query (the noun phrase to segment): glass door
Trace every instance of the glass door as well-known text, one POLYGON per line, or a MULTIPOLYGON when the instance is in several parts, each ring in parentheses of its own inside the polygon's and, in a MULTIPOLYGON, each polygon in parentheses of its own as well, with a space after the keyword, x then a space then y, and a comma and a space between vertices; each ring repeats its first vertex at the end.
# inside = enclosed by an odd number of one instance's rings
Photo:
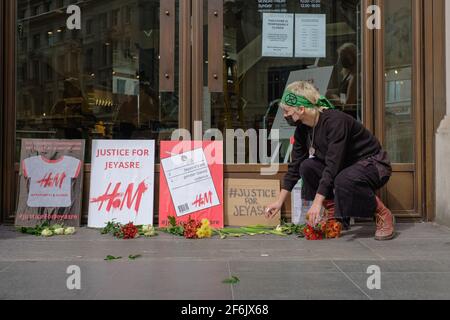
POLYGON ((16 67, 17 71, 16 118, 17 159, 21 138, 31 138, 86 139, 88 144, 94 139, 153 139, 159 141, 170 138, 171 133, 180 127, 182 111, 190 107, 184 103, 189 93, 180 86, 186 87, 180 65, 184 64, 186 57, 182 48, 190 45, 184 34, 180 32, 189 20, 189 7, 186 1, 160 0, 100 0, 76 2, 67 0, 51 1, 39 1, 17 0, 17 34, 16 67), (72 3, 79 7, 80 29, 71 30, 66 23, 68 18, 67 9, 72 3))
MULTIPOLYGON (((361 28, 365 12, 360 9, 366 1, 354 0, 326 1, 317 0, 251 1, 213 1, 199 0, 196 7, 203 12, 201 33, 203 48, 201 66, 204 72, 197 87, 198 102, 194 106, 202 106, 197 115, 197 120, 202 120, 204 128, 218 128, 223 132, 228 129, 239 130, 251 135, 248 130, 255 130, 258 135, 260 129, 266 129, 270 133, 272 129, 280 129, 282 146, 276 160, 281 163, 285 163, 289 153, 290 139, 294 132, 284 132, 280 126, 278 110, 278 103, 288 82, 297 79, 312 81, 337 107, 360 121, 365 121, 366 117, 364 79, 370 65, 364 65, 369 47, 363 46, 365 30, 361 28), (217 21, 216 14, 222 14, 223 22, 217 21)), ((246 163, 265 163, 261 156, 256 159, 245 158, 246 163)))
MULTIPOLYGON (((172 132, 181 127, 190 129, 191 113, 190 86, 191 64, 191 1, 167 0, 98 0, 84 1, 62 0, 14 0, 2 2, 0 9, 5 13, 5 49, 3 53, 6 61, 5 68, 5 131, 3 188, 10 191, 3 199, 4 222, 13 222, 21 139, 27 138, 46 139, 85 139, 89 151, 92 139, 153 139, 158 141, 170 139, 172 132)), ((90 163, 90 153, 86 152, 86 162, 90 163)), ((155 155, 159 160, 159 147, 155 155)), ((85 172, 89 175, 89 166, 85 172)))
POLYGON ((415 218, 422 218, 424 213, 423 200, 423 186, 425 182, 423 172, 423 158, 422 154, 424 143, 423 108, 421 83, 422 73, 421 68, 422 62, 421 51, 421 12, 422 0, 399 0, 397 1, 383 1, 379 2, 383 13, 383 29, 376 35, 377 65, 377 78, 378 88, 375 95, 378 100, 375 105, 380 112, 376 112, 376 133, 389 153, 393 165, 394 173, 384 193, 388 205, 397 215, 415 218))

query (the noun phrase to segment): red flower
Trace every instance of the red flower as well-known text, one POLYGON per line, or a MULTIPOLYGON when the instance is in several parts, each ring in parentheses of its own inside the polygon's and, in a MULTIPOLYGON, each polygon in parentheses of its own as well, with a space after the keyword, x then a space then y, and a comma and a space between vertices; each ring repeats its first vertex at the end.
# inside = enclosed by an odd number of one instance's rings
POLYGON ((320 224, 315 227, 315 228, 311 226, 308 225, 303 228, 302 232, 305 238, 308 240, 314 241, 319 240, 323 240, 326 233, 326 224, 320 224))
POLYGON ((128 239, 135 239, 137 236, 139 232, 138 228, 132 223, 130 223, 122 227, 120 231, 116 236, 127 240, 128 239))
POLYGON ((201 223, 196 221, 192 219, 189 219, 188 222, 183 223, 184 233, 185 238, 190 239, 196 239, 198 238, 197 234, 197 230, 201 227, 201 223))
POLYGON ((314 231, 311 226, 306 226, 303 231, 303 233, 306 235, 304 236, 308 236, 311 235, 314 231))
POLYGON ((342 230, 342 224, 339 222, 335 220, 331 220, 327 223, 326 232, 326 237, 329 239, 339 238, 341 234, 342 230))

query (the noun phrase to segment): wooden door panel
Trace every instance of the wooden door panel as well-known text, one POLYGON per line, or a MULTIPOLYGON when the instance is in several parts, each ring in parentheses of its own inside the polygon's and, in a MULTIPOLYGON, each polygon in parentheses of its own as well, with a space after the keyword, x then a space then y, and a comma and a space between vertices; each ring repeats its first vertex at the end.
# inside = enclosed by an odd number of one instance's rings
POLYGON ((393 163, 393 174, 389 183, 382 193, 383 199, 397 216, 422 217, 424 213, 423 206, 424 199, 423 176, 424 116, 423 89, 423 58, 422 54, 423 14, 423 0, 402 0, 396 1, 378 0, 374 2, 382 9, 382 29, 375 32, 375 106, 374 110, 375 118, 375 133, 389 154, 393 163), (402 37, 395 31, 402 30, 402 37))
POLYGON ((414 193, 415 177, 414 172, 394 172, 394 173, 387 187, 387 204, 390 209, 397 214, 401 215, 402 213, 414 211, 416 207, 414 193))

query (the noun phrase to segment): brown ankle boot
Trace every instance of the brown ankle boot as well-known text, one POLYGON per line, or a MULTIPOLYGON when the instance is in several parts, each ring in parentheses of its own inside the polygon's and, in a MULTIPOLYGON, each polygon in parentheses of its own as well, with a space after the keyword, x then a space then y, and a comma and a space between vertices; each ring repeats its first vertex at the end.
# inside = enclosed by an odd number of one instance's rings
POLYGON ((327 221, 334 220, 340 224, 343 231, 347 231, 351 229, 350 222, 350 218, 345 218, 347 219, 342 218, 338 218, 336 217, 335 208, 335 202, 332 200, 325 200, 323 204, 324 209, 325 207, 326 213, 326 217, 327 221))
POLYGON ((395 225, 395 219, 391 211, 385 206, 381 200, 377 196, 376 201, 377 199, 376 219, 377 229, 376 233, 375 240, 379 241, 383 241, 392 240, 395 236, 394 223, 395 225))

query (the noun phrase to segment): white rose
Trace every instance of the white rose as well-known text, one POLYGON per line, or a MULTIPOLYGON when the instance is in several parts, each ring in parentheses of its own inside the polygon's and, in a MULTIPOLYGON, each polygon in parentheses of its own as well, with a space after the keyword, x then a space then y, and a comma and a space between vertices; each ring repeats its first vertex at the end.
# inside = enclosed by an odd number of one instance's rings
POLYGON ((65 235, 71 235, 75 234, 75 228, 73 227, 68 227, 70 228, 66 228, 64 232, 65 235))
POLYGON ((151 225, 144 225, 143 228, 143 232, 146 233, 154 231, 154 227, 151 225))
POLYGON ((41 235, 45 237, 49 237, 53 236, 53 232, 49 229, 44 229, 41 233, 41 235))
POLYGON ((64 235, 65 231, 64 228, 58 228, 54 230, 54 233, 57 235, 64 235))
POLYGON ((156 235, 155 231, 149 231, 145 233, 144 236, 147 237, 152 237, 156 235))

